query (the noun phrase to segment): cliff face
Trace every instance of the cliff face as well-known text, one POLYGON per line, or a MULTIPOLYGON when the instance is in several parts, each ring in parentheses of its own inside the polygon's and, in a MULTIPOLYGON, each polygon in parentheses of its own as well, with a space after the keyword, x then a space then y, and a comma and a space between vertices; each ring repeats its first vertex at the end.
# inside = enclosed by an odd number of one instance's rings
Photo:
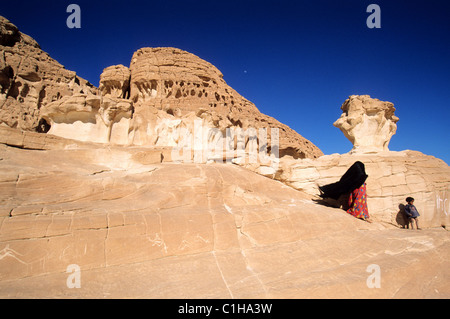
POLYGON ((5 18, 0 16, 0 122, 10 127, 28 131, 32 130, 46 131, 45 125, 39 126, 40 109, 51 102, 56 101, 65 96, 71 96, 77 93, 83 93, 96 94, 97 89, 87 81, 77 76, 75 72, 67 70, 60 64, 43 51, 35 40, 19 31, 17 27, 5 18))
MULTIPOLYGON (((415 152, 389 152, 365 147, 349 154, 322 156, 320 150, 284 125, 258 111, 256 107, 226 84, 219 70, 207 62, 187 52, 172 48, 142 48, 133 55, 130 67, 115 65, 103 70, 98 89, 64 68, 41 50, 35 41, 19 32, 15 26, 3 19, 1 23, 0 194, 0 298, 314 298, 450 298, 449 232, 441 226, 449 226, 450 168, 440 160, 415 152), (364 162, 368 173, 368 205, 373 224, 357 219, 342 210, 316 203, 317 185, 336 181, 356 159, 364 162), (233 131, 227 143, 232 151, 241 150, 245 155, 278 142, 280 157, 271 167, 243 161, 239 152, 232 152, 231 161, 237 165, 179 163, 175 149, 187 147, 188 160, 206 145, 225 145, 219 136, 233 131), (411 194, 415 198, 423 231, 399 230, 399 204, 411 194), (252 129, 260 134, 264 128, 276 129, 254 138, 248 132, 252 129), (80 286, 74 289, 72 279, 81 276, 80 286), (46 134, 32 132, 41 127, 46 134)), ((390 105, 355 96, 344 108, 343 127, 359 146, 387 145, 396 120, 390 105), (379 139, 364 139, 364 127, 381 129, 379 139)), ((219 146, 218 154, 210 153, 220 159, 227 156, 219 146)))

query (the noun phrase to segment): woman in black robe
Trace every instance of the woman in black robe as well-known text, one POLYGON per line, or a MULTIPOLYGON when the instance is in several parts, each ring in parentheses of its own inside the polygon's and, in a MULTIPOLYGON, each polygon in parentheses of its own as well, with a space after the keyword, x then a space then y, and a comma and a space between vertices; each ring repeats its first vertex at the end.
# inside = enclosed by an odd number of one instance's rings
POLYGON ((340 179, 339 181, 334 183, 322 186, 318 186, 321 192, 320 196, 323 198, 331 198, 337 200, 341 195, 349 193, 353 191, 353 190, 362 186, 366 180, 368 176, 365 171, 365 167, 363 163, 357 160, 346 172, 340 179))
POLYGON ((339 199, 341 195, 349 195, 348 206, 347 212, 355 217, 367 220, 369 217, 367 206, 366 186, 365 182, 368 176, 365 171, 365 167, 363 163, 357 160, 345 173, 338 182, 332 183, 327 185, 319 186, 320 196, 325 199, 330 198, 335 200, 339 199))

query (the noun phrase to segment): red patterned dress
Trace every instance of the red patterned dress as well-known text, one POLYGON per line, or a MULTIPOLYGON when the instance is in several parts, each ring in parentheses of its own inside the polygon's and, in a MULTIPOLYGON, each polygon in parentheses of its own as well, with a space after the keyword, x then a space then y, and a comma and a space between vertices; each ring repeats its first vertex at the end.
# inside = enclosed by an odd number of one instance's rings
POLYGON ((366 187, 366 183, 364 183, 361 187, 356 189, 350 194, 349 199, 349 207, 350 207, 347 211, 347 212, 355 217, 365 220, 369 218, 367 203, 366 187))

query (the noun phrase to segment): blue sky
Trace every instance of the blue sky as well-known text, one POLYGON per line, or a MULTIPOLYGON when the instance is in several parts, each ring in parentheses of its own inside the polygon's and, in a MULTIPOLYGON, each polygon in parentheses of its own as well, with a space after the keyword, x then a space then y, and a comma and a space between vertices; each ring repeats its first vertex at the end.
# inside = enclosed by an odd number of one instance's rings
POLYGON ((397 134, 391 139, 390 150, 399 151, 407 149, 417 150, 450 162, 450 1, 362 0, 317 0, 313 1, 293 0, 245 0, 125 1, 121 0, 99 1, 61 0, 21 1, 1 1, 0 13, 37 41, 44 50, 66 67, 97 86, 101 72, 105 67, 115 64, 129 65, 133 52, 142 47, 172 46, 191 52, 212 63, 221 70, 227 83, 257 106, 260 111, 273 117, 286 124, 317 145, 325 154, 346 153, 352 148, 351 144, 332 123, 341 115, 340 105, 352 94, 366 94, 381 100, 393 102, 399 119, 397 134), (70 29, 66 27, 67 5, 77 3, 81 9, 81 29, 70 29), (368 29, 366 7, 373 2, 381 7, 381 29, 368 29))

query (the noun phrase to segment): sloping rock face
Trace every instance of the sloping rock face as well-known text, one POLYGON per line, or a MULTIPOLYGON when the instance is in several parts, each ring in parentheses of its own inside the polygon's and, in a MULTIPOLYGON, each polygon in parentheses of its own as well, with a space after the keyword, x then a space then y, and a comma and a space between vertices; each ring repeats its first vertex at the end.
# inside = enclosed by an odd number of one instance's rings
POLYGON ((27 150, 0 144, 0 297, 5 298, 57 297, 62 298, 357 298, 450 298, 449 233, 443 228, 418 231, 405 230, 378 223, 371 224, 354 218, 341 210, 317 204, 306 194, 234 165, 218 164, 178 164, 156 161, 143 161, 142 151, 151 157, 148 148, 133 152, 131 148, 80 144, 72 149, 27 150))
POLYGON ((60 64, 43 51, 35 40, 19 31, 17 27, 5 18, 0 16, 0 123, 11 127, 29 131, 48 131, 47 123, 39 123, 40 117, 40 109, 49 103, 60 99, 65 96, 71 96, 77 93, 96 94, 97 89, 88 82, 75 74, 75 72, 67 70, 60 64))
MULTIPOLYGON (((51 126, 49 133, 59 136, 87 141, 123 145, 155 146, 173 146, 181 149, 220 148, 222 152, 249 149, 249 141, 256 140, 258 150, 265 148, 267 152, 283 156, 287 154, 299 158, 315 158, 323 154, 316 146, 285 125, 270 117, 259 112, 255 105, 240 95, 224 82, 222 73, 211 64, 188 52, 174 48, 142 48, 134 53, 129 69, 122 65, 111 66, 105 69, 100 78, 100 96, 76 95, 48 105, 43 108, 41 115, 51 126), (241 142, 235 142, 224 145, 227 135, 233 140, 241 138, 241 142), (202 135, 202 140, 194 147, 196 135, 202 135), (106 108, 102 106, 106 98, 110 102, 106 108), (108 109, 108 121, 102 114, 108 109), (99 106, 92 107, 92 100, 99 106)), ((210 157, 206 156, 203 161, 207 161, 210 157)))
POLYGON ((340 118, 333 125, 340 129, 353 145, 352 152, 363 153, 375 153, 389 150, 388 147, 390 140, 396 132, 399 118, 394 115, 395 109, 393 103, 371 98, 369 95, 352 95, 342 104, 341 109, 343 112, 340 118))

